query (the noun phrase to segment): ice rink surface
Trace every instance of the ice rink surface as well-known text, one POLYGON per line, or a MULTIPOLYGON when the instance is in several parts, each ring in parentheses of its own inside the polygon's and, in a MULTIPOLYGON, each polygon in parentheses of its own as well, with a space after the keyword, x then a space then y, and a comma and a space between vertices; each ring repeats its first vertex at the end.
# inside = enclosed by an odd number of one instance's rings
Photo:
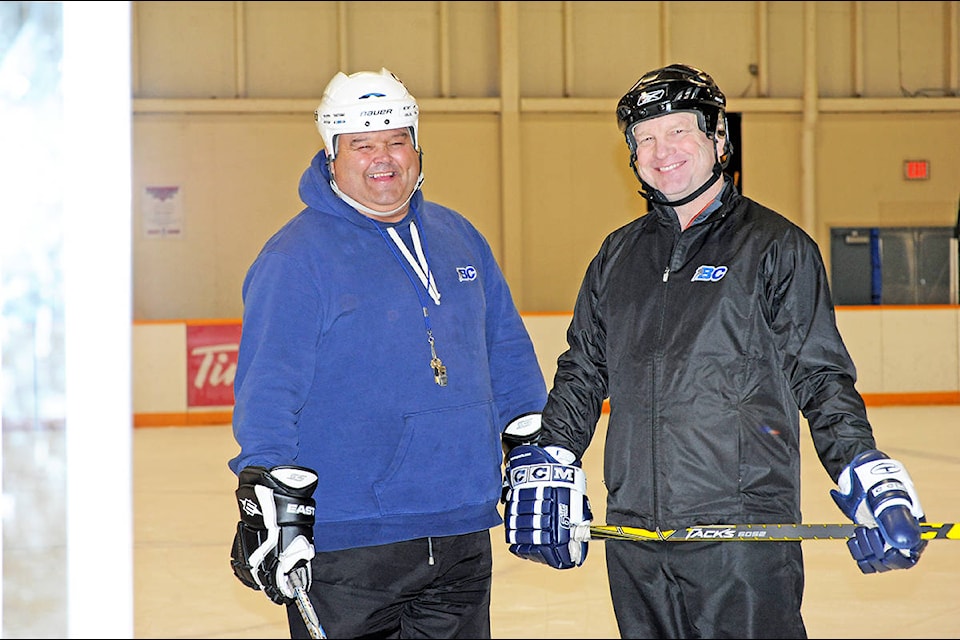
MULTIPOLYGON (((283 611, 261 594, 242 586, 231 572, 228 553, 238 518, 233 493, 237 482, 225 463, 237 450, 228 425, 221 426, 136 428, 134 436, 135 604, 135 634, 137 638, 289 638, 283 611)), ((919 564, 911 570, 868 575, 860 573, 842 541, 804 541, 806 584, 803 613, 810 638, 960 638, 960 600, 956 586, 960 571, 960 540, 935 540, 929 544, 919 564)), ((559 571, 509 555, 500 528, 493 530, 494 578, 492 601, 492 633, 495 638, 619 638, 607 587, 601 541, 593 541, 586 564, 574 570, 559 571)), ((915 483, 930 522, 960 522, 960 405, 877 407, 869 410, 879 448, 904 463, 915 483)), ((828 494, 833 484, 815 457, 808 431, 804 431, 802 459, 804 521, 810 523, 841 523, 846 521, 828 494)), ((601 468, 605 416, 584 462, 593 512, 602 514, 605 500, 601 468)))

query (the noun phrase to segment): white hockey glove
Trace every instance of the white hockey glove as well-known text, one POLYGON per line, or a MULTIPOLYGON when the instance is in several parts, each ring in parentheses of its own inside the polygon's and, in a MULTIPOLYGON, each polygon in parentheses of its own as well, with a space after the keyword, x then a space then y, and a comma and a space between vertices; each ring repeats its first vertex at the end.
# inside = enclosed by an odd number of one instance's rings
POLYGON ((857 455, 838 477, 838 490, 830 490, 831 496, 844 514, 860 526, 856 528, 854 537, 847 540, 847 545, 860 570, 865 574, 910 568, 915 565, 928 542, 921 538, 920 524, 925 517, 911 478, 901 463, 876 450, 869 450, 857 455))
POLYGON ((239 505, 240 517, 231 552, 231 565, 236 576, 245 585, 256 590, 262 590, 276 604, 291 604, 297 597, 289 576, 290 572, 297 572, 305 589, 309 590, 312 579, 311 561, 315 554, 313 542, 313 527, 315 520, 315 501, 312 496, 318 481, 318 475, 310 469, 294 466, 278 466, 268 470, 257 465, 241 469, 236 497, 239 505))

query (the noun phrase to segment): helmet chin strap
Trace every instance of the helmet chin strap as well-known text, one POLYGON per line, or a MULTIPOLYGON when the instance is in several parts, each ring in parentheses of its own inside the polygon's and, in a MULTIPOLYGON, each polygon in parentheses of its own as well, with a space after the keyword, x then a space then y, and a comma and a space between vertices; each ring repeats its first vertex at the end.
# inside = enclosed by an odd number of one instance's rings
POLYGON ((329 183, 335 194, 352 207, 369 215, 382 218, 389 217, 400 211, 407 206, 413 196, 420 188, 424 180, 422 168, 423 158, 422 148, 418 152, 421 170, 416 184, 414 188, 405 200, 397 207, 390 211, 384 212, 375 210, 358 202, 340 190, 335 180, 333 168, 333 160, 328 155, 327 160, 328 171, 331 177, 329 183))
POLYGON ((375 210, 360 203, 341 191, 336 182, 335 178, 331 177, 330 185, 335 194, 352 207, 370 215, 383 218, 391 216, 400 211, 407 206, 413 196, 420 188, 424 179, 422 171, 414 188, 403 202, 393 210, 385 212, 375 210))
POLYGON ((650 203, 674 207, 681 206, 693 201, 701 195, 721 178, 725 163, 723 158, 720 154, 715 155, 715 163, 713 167, 712 174, 697 190, 685 197, 674 201, 668 201, 664 194, 645 182, 640 175, 636 163, 636 156, 632 147, 631 149, 630 166, 643 188, 637 192, 650 203))
POLYGON ((670 201, 659 191, 654 189, 641 178, 636 167, 635 161, 631 159, 631 165, 637 178, 641 183, 644 189, 637 191, 640 195, 651 203, 656 204, 674 207, 681 206, 693 201, 701 195, 721 178, 722 174, 722 167, 719 162, 715 163, 711 177, 695 191, 687 196, 674 201, 670 201))

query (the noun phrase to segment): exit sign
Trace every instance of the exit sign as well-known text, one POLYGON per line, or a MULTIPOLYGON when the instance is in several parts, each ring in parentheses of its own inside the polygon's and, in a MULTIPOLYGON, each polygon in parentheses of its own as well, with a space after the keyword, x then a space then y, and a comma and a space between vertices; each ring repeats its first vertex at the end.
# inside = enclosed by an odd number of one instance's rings
POLYGON ((904 176, 906 180, 924 180, 929 179, 929 169, 930 171, 929 161, 925 160, 906 160, 904 163, 904 176))

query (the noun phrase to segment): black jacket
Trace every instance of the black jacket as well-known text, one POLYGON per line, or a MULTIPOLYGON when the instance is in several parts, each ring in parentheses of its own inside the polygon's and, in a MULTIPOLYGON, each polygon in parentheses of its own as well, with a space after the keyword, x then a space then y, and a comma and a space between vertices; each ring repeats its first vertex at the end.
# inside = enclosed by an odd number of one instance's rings
POLYGON ((855 368, 838 332, 820 248, 803 230, 779 214, 743 196, 728 181, 720 207, 682 233, 674 211, 660 207, 609 234, 586 271, 567 334, 569 348, 559 357, 557 374, 544 411, 541 446, 556 444, 582 456, 593 436, 604 399, 609 397, 610 411, 603 461, 608 524, 670 529, 699 524, 800 523, 800 411, 807 421, 821 462, 834 481, 856 453, 876 447, 862 399, 855 387, 855 368))

